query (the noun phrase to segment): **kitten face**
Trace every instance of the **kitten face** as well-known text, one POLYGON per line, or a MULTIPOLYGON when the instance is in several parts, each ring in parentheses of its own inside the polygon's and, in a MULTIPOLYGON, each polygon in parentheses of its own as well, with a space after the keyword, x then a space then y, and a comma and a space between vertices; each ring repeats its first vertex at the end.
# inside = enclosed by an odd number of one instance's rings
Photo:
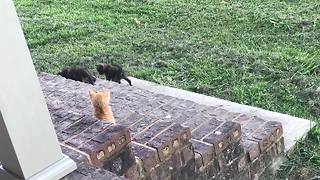
POLYGON ((89 92, 91 101, 94 109, 94 114, 97 119, 104 120, 108 122, 113 123, 115 122, 111 108, 109 105, 110 97, 110 92, 99 92, 91 91, 89 92))
POLYGON ((97 70, 100 75, 104 74, 105 68, 104 70, 104 65, 102 64, 98 64, 96 67, 97 70))

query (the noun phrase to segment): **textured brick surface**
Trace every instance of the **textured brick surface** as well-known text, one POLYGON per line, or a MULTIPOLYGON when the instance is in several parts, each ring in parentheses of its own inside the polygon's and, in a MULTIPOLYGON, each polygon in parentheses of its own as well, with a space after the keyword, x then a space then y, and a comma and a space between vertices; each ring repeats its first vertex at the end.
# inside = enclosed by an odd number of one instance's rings
MULTIPOLYGON (((246 123, 242 125, 241 130, 242 128, 242 134, 243 138, 247 138, 248 137, 256 130, 262 125, 266 122, 265 120, 256 116, 255 116, 246 121, 246 123)), ((235 119, 235 122, 237 122, 236 120, 238 119, 235 119)))
POLYGON ((71 148, 67 146, 63 145, 61 145, 62 152, 65 154, 66 154, 72 159, 76 162, 79 163, 83 162, 87 162, 87 154, 81 153, 83 152, 76 150, 78 149, 71 148))
POLYGON ((212 132, 223 122, 221 121, 220 121, 215 118, 214 119, 210 119, 210 120, 203 123, 195 129, 192 132, 192 137, 195 139, 201 140, 203 137, 212 132))
POLYGON ((255 131, 252 135, 250 139, 254 141, 258 142, 261 152, 263 152, 269 147, 278 139, 282 136, 282 128, 281 123, 279 123, 274 121, 270 121, 268 122, 267 122, 260 128, 255 131))
POLYGON ((183 148, 182 147, 181 153, 181 157, 183 164, 183 166, 186 166, 188 162, 192 160, 193 158, 194 160, 194 148, 192 144, 190 143, 191 144, 187 145, 183 148))
POLYGON ((194 102, 151 92, 147 90, 116 83, 98 80, 95 86, 64 79, 58 76, 43 74, 39 77, 45 95, 49 111, 63 151, 78 163, 78 169, 63 179, 144 179, 148 180, 177 179, 250 179, 259 178, 278 157, 282 155, 284 148, 283 129, 280 123, 249 114, 241 114, 229 111, 222 106, 215 107, 198 104, 194 102), (113 125, 93 118, 92 106, 88 94, 90 90, 101 91, 106 89, 112 92, 110 101, 117 124, 113 125))
POLYGON ((144 144, 148 142, 150 139, 154 137, 162 131, 169 127, 169 126, 173 124, 172 122, 168 121, 159 121, 153 124, 148 128, 144 131, 140 133, 133 137, 134 141, 144 144))
POLYGON ((231 121, 233 120, 241 114, 238 113, 230 112, 222 108, 218 108, 212 113, 217 117, 218 117, 222 120, 227 121, 231 121))
POLYGON ((75 123, 74 123, 66 128, 62 131, 71 135, 76 135, 80 133, 96 122, 96 120, 92 118, 89 118, 85 117, 83 118, 79 121, 75 123))
POLYGON ((219 174, 221 171, 218 161, 218 160, 215 159, 209 163, 206 167, 205 172, 206 176, 205 174, 206 179, 218 179, 216 178, 220 175, 219 174))
POLYGON ((67 144, 74 147, 87 154, 88 154, 89 160, 90 163, 98 167, 102 167, 107 159, 120 152, 131 140, 128 129, 122 126, 117 125, 113 125, 111 126, 110 126, 105 130, 101 132, 91 139, 87 141, 83 141, 87 139, 88 138, 82 138, 81 136, 73 138, 72 140, 74 141, 67 141, 66 144, 67 144), (83 142, 82 144, 80 143, 83 142))
POLYGON ((159 162, 158 154, 156 149, 151 148, 145 145, 137 143, 133 143, 133 151, 136 157, 140 159, 141 161, 142 168, 143 168, 145 172, 143 173, 147 174, 150 174, 150 172, 159 162))
POLYGON ((155 122, 159 120, 159 117, 151 116, 143 116, 141 119, 130 126, 129 126, 131 134, 135 135, 140 132, 146 129, 149 125, 154 123, 155 122))
POLYGON ((248 153, 248 158, 249 156, 250 161, 252 161, 258 157, 259 157, 260 153, 260 148, 258 143, 253 141, 247 140, 245 141, 242 142, 242 143, 246 152, 248 153))
POLYGON ((191 142, 193 145, 195 153, 199 154, 199 156, 202 166, 206 166, 210 161, 212 161, 215 156, 214 150, 212 145, 201 141, 195 140, 191 140, 191 142))
POLYGON ((104 169, 108 170, 117 174, 118 175, 124 175, 134 164, 135 166, 135 159, 131 146, 126 146, 123 150, 116 155, 114 156, 112 156, 104 163, 103 168, 104 169))
POLYGON ((208 136, 203 139, 206 142, 213 144, 216 154, 220 153, 222 151, 230 144, 239 140, 240 140, 241 134, 241 129, 240 124, 230 121, 226 121, 213 132, 208 136))
POLYGON ((156 136, 147 143, 147 145, 157 149, 159 156, 160 161, 164 161, 172 155, 175 151, 177 149, 186 144, 191 138, 190 132, 189 128, 183 127, 178 124, 174 124, 167 129, 166 129, 161 133, 156 136))
POLYGON ((105 170, 98 168, 92 167, 87 164, 83 163, 79 163, 77 166, 77 169, 70 174, 61 179, 66 180, 86 180, 95 179, 122 180, 126 180, 126 178, 117 176, 117 175, 106 170, 105 170))

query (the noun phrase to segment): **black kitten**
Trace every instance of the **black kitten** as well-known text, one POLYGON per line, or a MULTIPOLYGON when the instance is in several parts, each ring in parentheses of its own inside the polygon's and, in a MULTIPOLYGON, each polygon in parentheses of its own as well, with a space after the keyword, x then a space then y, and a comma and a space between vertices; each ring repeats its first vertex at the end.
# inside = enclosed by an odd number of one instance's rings
POLYGON ((127 76, 123 70, 121 66, 114 64, 98 64, 96 67, 97 70, 100 75, 105 74, 106 79, 110 81, 110 80, 113 81, 118 82, 120 84, 121 79, 127 80, 126 81, 130 84, 128 85, 132 86, 131 81, 127 76))
POLYGON ((87 83, 94 85, 96 78, 93 76, 86 70, 82 68, 76 67, 67 67, 57 74, 68 79, 72 79, 73 80, 82 82, 87 83))

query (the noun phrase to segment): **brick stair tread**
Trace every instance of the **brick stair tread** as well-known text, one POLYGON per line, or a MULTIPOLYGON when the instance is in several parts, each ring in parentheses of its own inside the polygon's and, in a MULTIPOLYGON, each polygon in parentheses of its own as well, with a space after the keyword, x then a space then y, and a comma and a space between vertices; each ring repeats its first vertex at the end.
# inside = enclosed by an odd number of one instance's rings
POLYGON ((230 112, 220 107, 206 106, 189 101, 151 92, 146 90, 115 83, 98 80, 97 85, 94 86, 43 73, 39 75, 40 83, 43 89, 56 132, 63 149, 71 148, 77 152, 63 150, 79 163, 84 161, 98 167, 102 167, 104 160, 117 155, 132 141, 132 153, 143 163, 148 164, 141 168, 152 175, 156 168, 161 168, 158 163, 170 163, 168 160, 186 165, 187 161, 183 162, 176 162, 175 156, 188 159, 188 148, 191 144, 195 155, 195 163, 209 166, 215 163, 213 159, 219 159, 218 155, 223 153, 227 150, 233 150, 237 148, 233 145, 239 142, 248 161, 252 162, 259 156, 268 153, 274 146, 281 151, 281 139, 283 132, 281 123, 274 121, 267 121, 259 117, 230 112), (97 91, 105 90, 106 85, 111 93, 110 102, 118 125, 112 125, 93 118, 91 103, 89 99, 88 92, 93 89, 97 91))

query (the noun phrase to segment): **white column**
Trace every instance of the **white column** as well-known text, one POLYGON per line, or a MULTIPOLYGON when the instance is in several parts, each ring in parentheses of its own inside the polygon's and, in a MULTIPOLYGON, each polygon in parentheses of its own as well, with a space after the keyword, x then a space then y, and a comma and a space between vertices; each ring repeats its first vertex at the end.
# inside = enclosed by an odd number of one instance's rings
POLYGON ((76 164, 68 157, 62 154, 45 101, 32 61, 12 0, 0 0, 0 161, 2 165, 0 168, 0 179, 14 179, 18 178, 27 179, 58 179, 66 175, 71 172, 76 168, 76 164))

